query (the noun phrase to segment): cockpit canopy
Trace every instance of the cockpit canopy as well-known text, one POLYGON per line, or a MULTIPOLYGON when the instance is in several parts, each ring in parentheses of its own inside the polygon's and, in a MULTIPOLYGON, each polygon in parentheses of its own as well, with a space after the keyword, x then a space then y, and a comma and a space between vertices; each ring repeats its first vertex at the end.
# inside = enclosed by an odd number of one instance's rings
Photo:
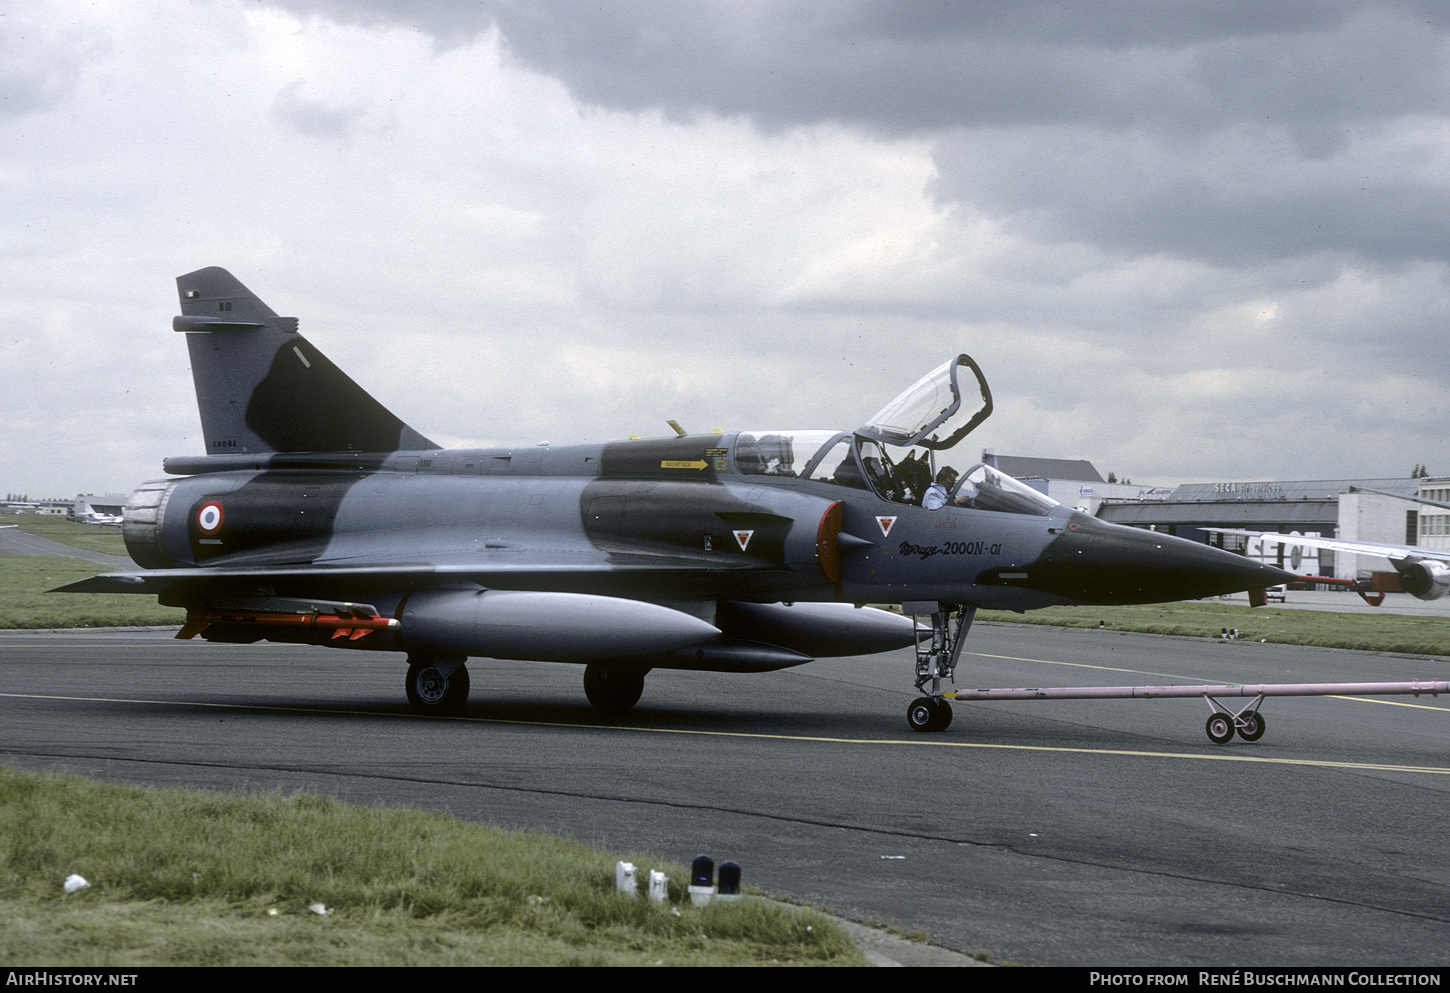
POLYGON ((999 512, 1045 516, 1061 504, 1056 501, 984 462, 964 473, 949 496, 951 505, 999 512))
MULTIPOLYGON (((876 414, 868 425, 852 432, 769 430, 740 432, 733 441, 734 468, 745 476, 769 476, 799 479, 870 492, 887 501, 921 506, 938 472, 937 455, 952 448, 991 414, 992 400, 986 381, 975 361, 963 354, 931 371, 876 414)), ((955 480, 947 506, 1043 516, 1059 505, 1054 500, 987 464, 977 463, 955 480)))
MULTIPOLYGON (((740 433, 734 439, 735 468, 744 475, 803 479, 873 493, 887 501, 921 506, 938 470, 928 450, 908 452, 893 459, 884 445, 850 432, 772 430, 740 433)), ((1058 506, 1057 502, 986 463, 977 463, 955 480, 947 502, 949 506, 1044 517, 1058 506)))
POLYGON ((991 394, 984 376, 975 361, 964 353, 933 370, 891 401, 855 433, 863 437, 896 447, 920 446, 936 451, 952 449, 993 412, 991 394), (971 378, 962 377, 962 370, 971 371, 971 378), (977 396, 973 396, 973 379, 977 396))

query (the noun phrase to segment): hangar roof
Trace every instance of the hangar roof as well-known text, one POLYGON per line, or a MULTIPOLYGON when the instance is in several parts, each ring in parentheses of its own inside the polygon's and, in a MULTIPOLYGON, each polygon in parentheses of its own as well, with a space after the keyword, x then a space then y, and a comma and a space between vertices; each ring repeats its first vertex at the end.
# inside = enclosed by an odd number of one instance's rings
POLYGON ((1415 495, 1419 480, 1404 478, 1372 479, 1359 478, 1306 481, 1202 483, 1179 485, 1166 501, 1105 501, 1096 516, 1114 523, 1140 525, 1156 524, 1233 526, 1320 525, 1334 526, 1338 519, 1338 497, 1355 485, 1408 496, 1415 495))
POLYGON ((1035 478, 1079 481, 1106 482, 1090 461, 1001 455, 989 456, 984 452, 984 460, 1006 474, 1018 479, 1035 478))
POLYGON ((1412 497, 1416 493, 1419 479, 1397 478, 1369 479, 1362 478, 1301 481, 1233 482, 1184 484, 1177 487, 1170 498, 1174 502, 1203 501, 1207 502, 1250 501, 1334 500, 1353 486, 1363 486, 1412 497))

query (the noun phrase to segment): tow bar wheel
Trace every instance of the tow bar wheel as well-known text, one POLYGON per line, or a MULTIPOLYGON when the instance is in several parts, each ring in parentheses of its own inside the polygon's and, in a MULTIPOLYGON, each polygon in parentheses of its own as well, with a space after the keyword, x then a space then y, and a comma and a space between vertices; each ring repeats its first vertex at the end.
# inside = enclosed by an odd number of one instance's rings
POLYGON ((1210 740, 1217 744, 1225 744, 1233 738, 1235 731, 1235 724, 1234 719, 1231 715, 1221 712, 1215 712, 1208 719, 1206 725, 1206 732, 1210 740))
POLYGON ((1259 740, 1265 732, 1265 722, 1263 717, 1256 711, 1251 710, 1239 716, 1237 732, 1241 738, 1251 742, 1259 740))

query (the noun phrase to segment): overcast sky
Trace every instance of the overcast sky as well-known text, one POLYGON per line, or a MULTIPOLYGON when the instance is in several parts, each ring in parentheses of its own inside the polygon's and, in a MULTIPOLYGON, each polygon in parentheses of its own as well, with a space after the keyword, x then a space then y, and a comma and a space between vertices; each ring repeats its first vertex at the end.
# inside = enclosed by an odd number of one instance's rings
POLYGON ((207 265, 225 266, 382 401, 424 434, 449 445, 557 443, 667 433, 666 417, 692 428, 854 427, 927 369, 962 350, 978 358, 993 388, 997 410, 963 449, 1080 459, 1141 482, 1403 476, 1417 463, 1450 474, 1450 6, 1435 2, 848 2, 456 2, 0 1, 0 490, 43 496, 126 490, 159 475, 162 456, 203 452, 183 338, 170 330, 177 275, 207 265))

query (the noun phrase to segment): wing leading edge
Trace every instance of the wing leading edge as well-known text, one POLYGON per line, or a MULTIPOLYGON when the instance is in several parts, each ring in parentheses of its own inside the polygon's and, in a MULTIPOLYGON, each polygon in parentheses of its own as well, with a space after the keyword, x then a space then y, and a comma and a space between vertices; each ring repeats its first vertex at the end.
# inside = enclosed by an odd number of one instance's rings
POLYGON ((1413 546, 1288 534, 1256 532, 1244 530, 1213 528, 1202 528, 1209 532, 1241 536, 1287 546, 1302 546, 1328 550, 1380 556, 1391 561, 1410 559, 1427 559, 1450 562, 1450 549, 1436 549, 1413 546))

